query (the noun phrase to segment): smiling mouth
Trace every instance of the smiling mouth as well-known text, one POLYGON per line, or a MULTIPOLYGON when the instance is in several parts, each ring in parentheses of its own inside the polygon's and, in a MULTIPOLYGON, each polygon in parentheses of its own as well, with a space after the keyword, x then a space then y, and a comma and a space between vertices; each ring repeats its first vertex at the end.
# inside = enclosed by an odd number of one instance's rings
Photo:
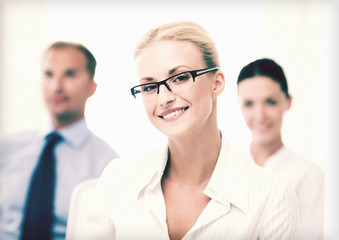
POLYGON ((168 114, 161 116, 161 115, 158 117, 165 119, 165 120, 168 119, 176 117, 180 115, 188 109, 190 107, 187 107, 182 109, 176 110, 168 114))
POLYGON ((259 125, 261 126, 256 126, 254 129, 255 131, 262 132, 268 131, 270 129, 270 125, 259 125))

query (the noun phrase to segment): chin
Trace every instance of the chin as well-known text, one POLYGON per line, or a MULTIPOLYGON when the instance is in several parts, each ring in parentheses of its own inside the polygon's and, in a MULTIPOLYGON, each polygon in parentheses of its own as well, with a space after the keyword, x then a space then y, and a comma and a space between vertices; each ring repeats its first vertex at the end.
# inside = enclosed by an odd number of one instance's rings
POLYGON ((177 131, 172 132, 174 131, 170 131, 170 129, 164 129, 166 130, 162 129, 158 129, 161 133, 168 137, 168 138, 175 139, 179 138, 179 137, 183 135, 179 133, 175 132, 177 131))
POLYGON ((269 144, 274 141, 275 138, 270 135, 266 134, 255 134, 257 135, 253 136, 253 142, 263 144, 269 144))
POLYGON ((171 139, 177 139, 181 138, 186 135, 187 131, 188 130, 185 130, 180 127, 176 126, 171 126, 173 127, 159 127, 157 128, 158 130, 159 131, 166 136, 171 139))

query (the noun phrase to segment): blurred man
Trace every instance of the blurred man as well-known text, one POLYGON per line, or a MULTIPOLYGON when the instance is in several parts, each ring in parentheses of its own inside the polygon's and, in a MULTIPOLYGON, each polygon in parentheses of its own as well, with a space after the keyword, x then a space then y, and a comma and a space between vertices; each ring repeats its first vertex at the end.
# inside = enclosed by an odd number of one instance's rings
POLYGON ((117 153, 107 144, 96 136, 88 129, 84 115, 85 107, 88 98, 94 94, 97 86, 94 80, 96 61, 92 53, 82 44, 68 42, 54 42, 46 51, 43 57, 42 70, 42 89, 44 101, 50 115, 49 125, 38 130, 27 131, 10 136, 0 142, 0 239, 64 239, 70 199, 73 188, 80 182, 87 179, 98 177, 106 164, 111 160, 118 157, 117 153))

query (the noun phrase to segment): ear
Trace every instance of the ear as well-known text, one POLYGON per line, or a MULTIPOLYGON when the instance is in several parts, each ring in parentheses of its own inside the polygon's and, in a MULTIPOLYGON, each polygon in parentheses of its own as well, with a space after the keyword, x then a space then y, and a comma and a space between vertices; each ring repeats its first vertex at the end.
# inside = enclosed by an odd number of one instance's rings
POLYGON ((291 95, 290 95, 288 99, 287 98, 287 103, 285 111, 289 110, 291 107, 292 103, 292 99, 293 99, 291 95))
POLYGON ((225 85, 225 78, 223 72, 220 70, 218 70, 214 75, 213 84, 212 82, 212 87, 213 101, 216 100, 219 95, 223 92, 225 85))
POLYGON ((92 80, 90 86, 89 94, 88 97, 91 97, 95 92, 97 87, 97 83, 92 80))

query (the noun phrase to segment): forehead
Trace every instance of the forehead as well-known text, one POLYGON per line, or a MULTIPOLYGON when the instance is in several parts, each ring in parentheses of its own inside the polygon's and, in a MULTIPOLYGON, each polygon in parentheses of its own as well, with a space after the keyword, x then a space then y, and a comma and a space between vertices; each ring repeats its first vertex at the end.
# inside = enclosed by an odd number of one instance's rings
POLYGON ((47 51, 43 59, 43 65, 42 63, 43 68, 86 68, 87 61, 85 55, 79 50, 75 48, 71 47, 67 47, 63 48, 51 49, 47 51))
POLYGON ((242 81, 238 84, 238 93, 240 97, 252 98, 267 97, 283 94, 283 93, 279 84, 275 81, 269 77, 263 76, 254 76, 256 77, 246 79, 242 81))
POLYGON ((204 66, 202 55, 197 46, 190 42, 186 41, 166 41, 162 40, 153 43, 149 46, 142 50, 139 55, 135 58, 136 68, 138 76, 145 76, 159 73, 163 72, 167 72, 177 66, 187 66, 193 68, 203 68, 204 66))

